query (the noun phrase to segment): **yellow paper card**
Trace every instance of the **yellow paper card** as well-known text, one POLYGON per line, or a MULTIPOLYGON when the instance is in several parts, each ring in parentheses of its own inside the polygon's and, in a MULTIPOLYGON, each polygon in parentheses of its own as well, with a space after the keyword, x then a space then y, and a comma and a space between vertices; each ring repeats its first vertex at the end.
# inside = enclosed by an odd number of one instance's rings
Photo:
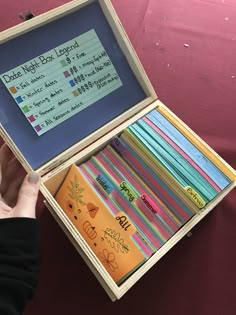
POLYGON ((134 242, 131 237, 136 231, 135 227, 129 220, 123 212, 119 212, 115 218, 84 177, 77 167, 73 165, 57 194, 55 199, 67 215, 68 217, 96 255, 107 271, 116 283, 119 283, 147 259, 142 252, 134 242))

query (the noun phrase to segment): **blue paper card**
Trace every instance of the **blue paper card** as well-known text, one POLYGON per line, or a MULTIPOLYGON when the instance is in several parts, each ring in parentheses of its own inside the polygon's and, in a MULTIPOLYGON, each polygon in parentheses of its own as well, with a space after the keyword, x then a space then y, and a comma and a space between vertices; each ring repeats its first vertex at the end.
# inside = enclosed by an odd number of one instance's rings
POLYGON ((196 163, 200 166, 205 173, 222 189, 223 189, 230 184, 230 180, 211 162, 208 158, 193 145, 185 136, 162 115, 157 111, 155 110, 147 115, 148 119, 154 123, 158 127, 172 140, 196 163))

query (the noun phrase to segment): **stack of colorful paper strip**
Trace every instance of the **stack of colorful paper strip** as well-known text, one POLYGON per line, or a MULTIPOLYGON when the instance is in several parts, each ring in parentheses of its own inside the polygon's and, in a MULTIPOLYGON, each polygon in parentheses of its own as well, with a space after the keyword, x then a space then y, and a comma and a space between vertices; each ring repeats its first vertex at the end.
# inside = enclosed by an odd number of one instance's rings
POLYGON ((217 196, 231 181, 204 153, 205 148, 202 144, 202 150, 195 146, 193 136, 189 133, 188 137, 177 128, 173 117, 166 117, 160 110, 156 109, 124 130, 119 137, 114 138, 108 145, 95 155, 78 167, 73 167, 66 180, 57 194, 56 199, 63 209, 93 250, 115 281, 119 284, 171 238, 199 209, 203 208, 217 196), (92 240, 86 236, 90 226, 96 234, 92 240), (67 205, 76 201, 76 214, 67 205), (120 239, 126 246, 121 250, 116 251, 121 245, 120 239), (128 267, 123 265, 125 256, 129 262, 128 267), (112 262, 107 258, 105 254, 113 258, 112 262))

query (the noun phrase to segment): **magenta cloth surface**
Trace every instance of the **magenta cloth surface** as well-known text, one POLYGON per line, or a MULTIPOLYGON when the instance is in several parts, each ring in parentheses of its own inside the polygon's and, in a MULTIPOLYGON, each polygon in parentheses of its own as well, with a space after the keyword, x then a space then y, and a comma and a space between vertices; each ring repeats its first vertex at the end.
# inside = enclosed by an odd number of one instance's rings
MULTIPOLYGON (((185 238, 176 246, 156 265, 119 301, 112 303, 102 288, 49 213, 39 204, 39 210, 41 214, 42 240, 42 265, 39 285, 34 299, 27 307, 24 315, 38 315, 117 314, 206 315, 236 315, 236 309, 236 191, 232 191, 195 229, 191 238, 185 238)), ((177 114, 182 119, 229 163, 236 169, 236 0, 128 0, 113 0, 114 5, 129 36, 144 66, 161 101, 177 114)), ((47 1, 33 0, 9 1, 0 0, 0 29, 3 30, 21 22, 17 15, 29 9, 36 15, 45 12, 66 2, 62 0, 51 0, 47 1)))

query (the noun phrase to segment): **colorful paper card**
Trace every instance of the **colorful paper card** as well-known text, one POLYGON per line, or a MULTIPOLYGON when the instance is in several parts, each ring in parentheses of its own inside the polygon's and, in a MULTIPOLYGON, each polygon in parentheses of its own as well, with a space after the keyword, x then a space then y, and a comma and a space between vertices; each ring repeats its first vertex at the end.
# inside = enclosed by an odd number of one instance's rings
POLYGON ((64 211, 75 227, 79 232, 116 283, 120 283, 146 260, 146 257, 136 244, 132 240, 132 235, 136 234, 136 229, 124 213, 120 212, 115 218, 107 209, 105 205, 92 188, 77 167, 73 164, 64 182, 58 192, 55 198, 58 203, 64 211), (127 222, 123 221, 125 217, 127 222))
MULTIPOLYGON (((106 184, 105 182, 101 184, 97 180, 99 176, 94 176, 94 174, 90 168, 85 164, 78 166, 82 173, 88 181, 90 185, 94 188, 96 192, 102 199, 108 209, 109 209, 113 216, 117 216, 119 212, 122 212, 122 210, 118 205, 117 203, 114 203, 112 199, 107 196, 108 192, 106 188, 106 184)), ((145 238, 144 236, 138 228, 136 232, 136 233, 131 236, 132 239, 135 243, 146 256, 147 258, 151 257, 151 256, 155 251, 154 247, 150 244, 149 244, 147 240, 143 239, 145 238)), ((124 221, 124 229, 128 228, 127 223, 128 225, 128 221, 124 221)))
POLYGON ((136 228, 150 246, 153 246, 155 250, 159 249, 163 244, 164 240, 160 239, 159 235, 153 229, 148 227, 148 220, 142 215, 137 207, 133 203, 131 199, 130 201, 121 193, 121 189, 120 187, 103 167, 93 158, 86 162, 87 167, 96 179, 99 175, 106 176, 114 186, 114 189, 111 194, 108 195, 106 191, 107 197, 105 203, 108 197, 116 206, 121 208, 122 210, 132 221, 136 228))
POLYGON ((130 167, 115 151, 111 146, 107 146, 102 152, 107 158, 110 162, 110 164, 113 164, 115 168, 121 172, 132 184, 139 192, 141 195, 140 202, 145 203, 149 210, 160 215, 163 219, 169 226, 172 230, 176 232, 181 225, 181 222, 177 218, 171 211, 154 193, 145 183, 130 167))
POLYGON ((117 89, 123 85, 120 78, 107 53, 97 35, 93 29, 69 41, 6 72, 1 75, 1 79, 5 86, 28 121, 39 136, 43 134, 96 102, 117 89))
POLYGON ((189 162, 199 173, 204 178, 214 187, 217 192, 220 192, 221 190, 215 183, 199 166, 199 165, 194 162, 186 153, 159 128, 152 123, 147 117, 144 117, 143 120, 144 121, 159 135, 171 146, 183 157, 185 158, 185 160, 189 162))
POLYGON ((123 133, 120 138, 115 139, 112 143, 113 148, 118 152, 133 169, 146 183, 152 190, 173 212, 182 223, 184 223, 194 214, 175 193, 174 191, 170 189, 163 179, 154 172, 150 166, 150 164, 145 161, 135 152, 134 148, 130 146, 129 140, 124 137, 123 133))
MULTIPOLYGON (((222 189, 229 185, 230 181, 225 174, 202 153, 191 141, 195 141, 191 134, 190 140, 172 124, 171 120, 174 120, 173 116, 170 121, 165 117, 158 111, 154 110, 147 115, 147 118, 155 125, 159 128, 173 141, 196 163, 197 163, 206 174, 222 189)), ((183 127, 183 128, 187 134, 187 131, 183 127)))
MULTIPOLYGON (((125 175, 117 169, 113 163, 110 163, 108 159, 103 152, 101 152, 95 156, 96 160, 109 174, 115 181, 119 185, 121 193, 126 197, 129 203, 132 197, 132 202, 140 212, 147 220, 147 228, 152 229, 152 228, 156 229, 159 236, 165 240, 169 239, 174 233, 159 214, 157 211, 150 211, 149 207, 147 207, 147 203, 142 202, 141 198, 142 194, 134 183, 131 183, 125 175)), ((156 208, 159 208, 153 201, 153 205, 155 204, 156 208)))
MULTIPOLYGON (((144 150, 142 146, 138 140, 134 137, 132 135, 129 130, 125 130, 121 137, 125 139, 129 144, 135 152, 141 156, 143 161, 150 167, 153 172, 160 176, 165 180, 166 180, 170 183, 171 182, 177 184, 171 189, 174 189, 176 194, 178 194, 182 199, 186 195, 193 203, 191 209, 195 214, 198 211, 197 208, 203 208, 206 204, 201 195, 191 186, 186 182, 186 178, 183 178, 176 173, 167 162, 163 159, 156 158, 155 155, 158 152, 152 149, 150 153, 148 149, 144 150)), ((185 199, 188 205, 187 198, 185 199)))
POLYGON ((232 181, 236 178, 234 173, 231 168, 230 170, 228 167, 221 158, 220 160, 219 157, 215 154, 214 154, 208 146, 203 145, 199 138, 193 136, 189 130, 169 112, 166 108, 162 107, 158 108, 158 110, 161 114, 164 117, 184 135, 195 147, 199 149, 199 151, 203 153, 206 158, 212 163, 221 171, 223 175, 232 181))
POLYGON ((217 194, 217 192, 211 184, 205 180, 205 178, 183 157, 170 145, 158 134, 147 124, 143 121, 139 119, 138 124, 134 124, 129 127, 132 132, 139 137, 139 133, 142 140, 143 137, 154 151, 159 155, 164 159, 168 166, 170 166, 174 173, 176 173, 182 177, 186 182, 203 196, 205 200, 210 200, 214 198, 217 194))

